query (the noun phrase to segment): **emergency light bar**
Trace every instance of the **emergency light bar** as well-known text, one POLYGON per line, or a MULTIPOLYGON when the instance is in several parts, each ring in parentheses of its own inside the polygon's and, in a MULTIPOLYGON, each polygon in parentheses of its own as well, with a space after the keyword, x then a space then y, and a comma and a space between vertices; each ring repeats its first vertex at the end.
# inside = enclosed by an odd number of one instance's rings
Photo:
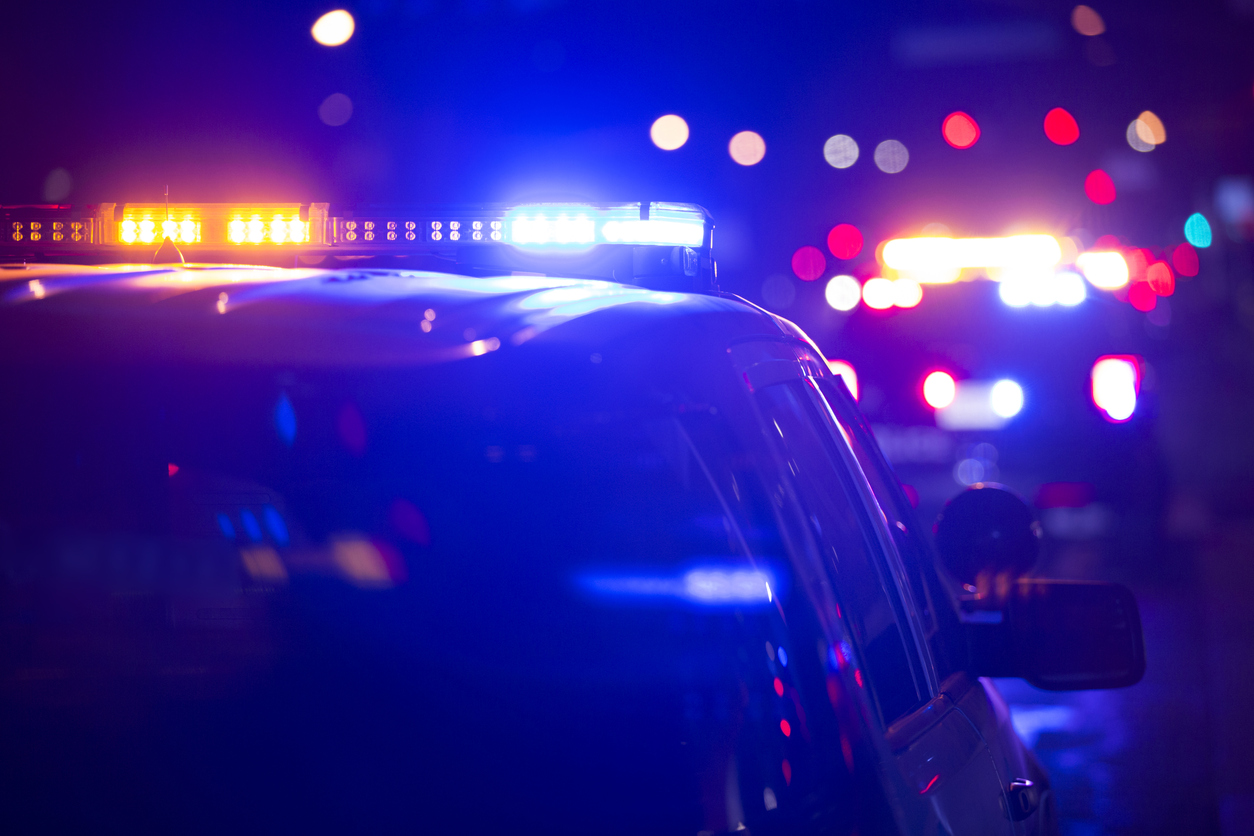
POLYGON ((333 212, 329 203, 285 203, 125 204, 0 206, 0 260, 89 262, 167 260, 201 262, 320 264, 327 260, 409 259, 405 265, 448 270, 449 262, 469 273, 524 272, 610 279, 638 283, 641 278, 676 289, 712 289, 715 269, 711 254, 713 225, 707 211, 693 204, 639 202, 616 204, 543 204, 449 208, 371 207, 333 212), (176 249, 153 254, 167 239, 176 249))

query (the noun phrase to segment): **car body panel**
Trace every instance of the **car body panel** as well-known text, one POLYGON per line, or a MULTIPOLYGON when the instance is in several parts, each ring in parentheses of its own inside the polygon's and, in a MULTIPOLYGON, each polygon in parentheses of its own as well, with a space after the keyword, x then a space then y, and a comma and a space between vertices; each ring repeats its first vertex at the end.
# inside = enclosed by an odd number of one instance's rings
MULTIPOLYGON (((482 279, 412 271, 380 270, 284 270, 243 266, 196 269, 127 265, 104 268, 45 266, 0 271, 0 367, 115 364, 182 369, 202 366, 351 369, 455 365, 500 352, 528 356, 550 347, 602 362, 602 355, 634 354, 660 375, 673 377, 666 364, 686 364, 684 374, 737 377, 748 394, 794 380, 813 387, 814 404, 822 408, 835 397, 831 374, 816 346, 795 325, 732 296, 653 291, 609 282, 525 276, 482 279)), ((879 494, 898 485, 882 460, 857 455, 857 441, 833 413, 827 425, 813 431, 830 433, 875 528, 874 537, 890 562, 908 613, 931 701, 894 726, 878 744, 884 763, 897 765, 883 776, 907 829, 945 827, 954 833, 1037 833, 1035 818, 1013 826, 1004 814, 1006 781, 1025 776, 1031 766, 995 692, 972 686, 952 695, 943 692, 925 628, 919 623, 907 567, 894 542, 897 533, 880 507, 900 499, 879 494)), ((841 669, 851 694, 862 689, 852 669, 841 669)), ((839 643, 843 625, 828 624, 829 641, 839 643)), ((873 712, 863 704, 859 722, 874 726, 873 712)), ((544 374, 539 354, 534 369, 522 373, 544 374)))

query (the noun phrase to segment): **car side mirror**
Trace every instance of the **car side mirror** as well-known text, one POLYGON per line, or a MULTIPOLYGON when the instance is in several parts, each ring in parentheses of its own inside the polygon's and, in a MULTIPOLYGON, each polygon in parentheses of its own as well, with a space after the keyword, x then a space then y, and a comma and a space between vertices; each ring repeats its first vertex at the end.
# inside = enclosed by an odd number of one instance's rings
POLYGON ((1144 643, 1138 607, 1130 589, 1115 583, 1020 579, 1013 584, 1001 610, 973 609, 961 613, 968 654, 968 672, 976 676, 1018 677, 1041 689, 1060 691, 1126 687, 1139 682, 1145 671, 1144 643))
POLYGON ((1031 508, 1020 496, 1004 486, 993 483, 976 483, 946 503, 935 525, 936 543, 942 565, 968 592, 978 592, 983 599, 996 592, 1004 595, 1006 584, 1032 571, 1039 559, 1041 530, 1031 508))

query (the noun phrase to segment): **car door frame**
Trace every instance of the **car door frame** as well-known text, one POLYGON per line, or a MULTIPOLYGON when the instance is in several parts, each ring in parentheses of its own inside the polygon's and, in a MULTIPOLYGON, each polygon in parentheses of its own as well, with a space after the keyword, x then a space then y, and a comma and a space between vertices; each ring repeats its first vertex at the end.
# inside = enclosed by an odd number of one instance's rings
POLYGON ((1009 818, 1006 786, 984 735, 960 707, 974 692, 983 693, 965 673, 954 673, 943 683, 937 682, 935 665, 919 622, 919 614, 904 574, 904 568, 885 515, 852 448, 852 442, 816 381, 832 375, 813 345, 787 337, 778 339, 755 337, 733 343, 728 351, 750 394, 770 386, 800 381, 810 394, 814 407, 827 417, 825 425, 812 427, 813 431, 830 435, 843 465, 853 477, 864 518, 871 520, 881 564, 892 578, 892 590, 885 586, 885 595, 896 591, 920 663, 929 674, 930 700, 899 718, 885 720, 884 737, 899 771, 910 790, 927 801, 931 815, 920 817, 917 807, 909 816, 914 824, 929 828, 938 824, 953 832, 953 824, 962 832, 1009 834, 1021 832, 1009 818), (937 768, 928 779, 920 764, 937 768), (973 809, 980 811, 976 819, 967 818, 973 809))

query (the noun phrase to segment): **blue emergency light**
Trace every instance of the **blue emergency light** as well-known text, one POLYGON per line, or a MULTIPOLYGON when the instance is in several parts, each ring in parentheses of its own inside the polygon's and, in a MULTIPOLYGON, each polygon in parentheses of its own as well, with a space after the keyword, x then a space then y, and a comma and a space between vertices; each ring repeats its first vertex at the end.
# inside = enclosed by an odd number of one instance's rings
POLYGON ((705 244, 707 214, 698 207, 679 204, 636 204, 606 207, 560 204, 515 207, 506 213, 505 225, 508 231, 508 242, 517 246, 538 247, 542 246, 585 247, 600 244, 665 245, 699 248, 705 244))

